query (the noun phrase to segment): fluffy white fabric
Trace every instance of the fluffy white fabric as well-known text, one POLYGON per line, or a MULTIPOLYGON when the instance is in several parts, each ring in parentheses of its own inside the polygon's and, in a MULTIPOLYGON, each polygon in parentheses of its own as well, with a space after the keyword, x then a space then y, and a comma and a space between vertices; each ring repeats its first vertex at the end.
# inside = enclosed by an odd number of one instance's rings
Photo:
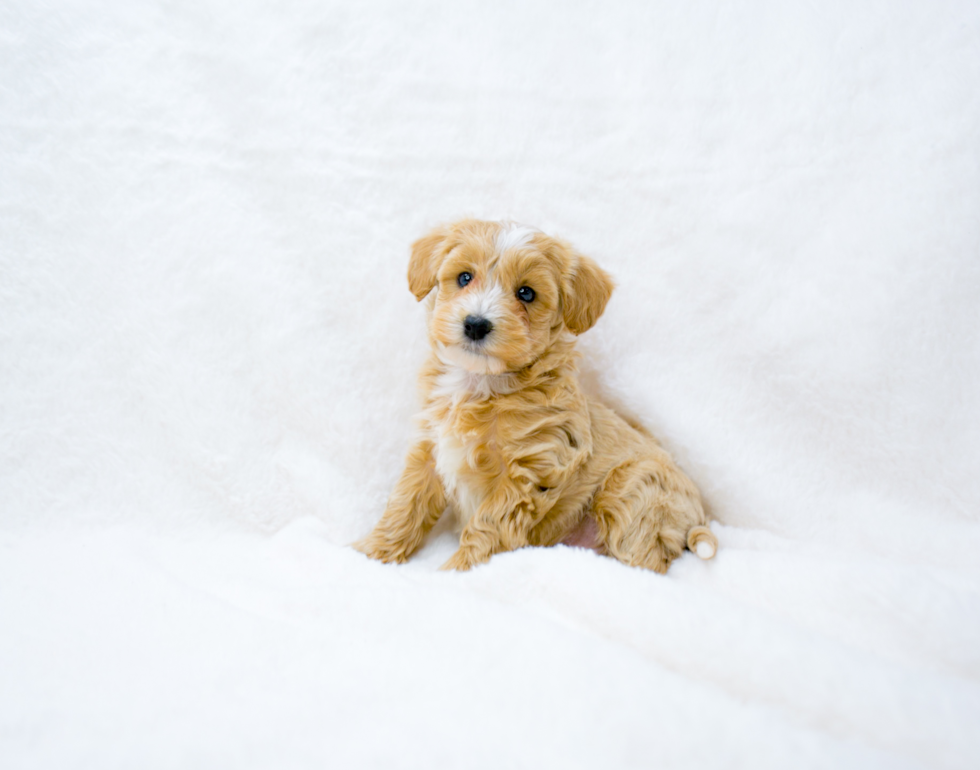
POLYGON ((12 3, 0 7, 0 754, 6 767, 906 767, 967 768, 980 764, 980 338, 980 6, 976 3, 549 3, 530 0, 442 4, 293 2, 12 3), (465 575, 436 573, 455 541, 442 527, 410 566, 379 566, 346 547, 379 517, 412 432, 415 372, 425 354, 422 311, 404 282, 408 244, 432 225, 463 215, 514 219, 566 237, 605 266, 620 283, 605 317, 582 338, 587 386, 655 430, 701 487, 719 524, 720 553, 708 563, 688 554, 663 578, 572 548, 517 551, 465 575))

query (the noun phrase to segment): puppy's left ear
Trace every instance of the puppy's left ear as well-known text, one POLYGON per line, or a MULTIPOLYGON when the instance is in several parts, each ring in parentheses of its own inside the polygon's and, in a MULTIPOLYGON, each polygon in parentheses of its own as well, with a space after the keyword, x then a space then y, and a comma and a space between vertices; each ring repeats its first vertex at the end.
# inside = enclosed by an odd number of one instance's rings
POLYGON ((561 296, 563 319, 566 326, 573 334, 579 335, 591 328, 602 314, 615 286, 611 276, 602 269, 590 258, 565 246, 561 296))
POLYGON ((430 233, 417 240, 412 247, 408 270, 408 278, 409 288, 419 302, 424 299, 435 286, 437 282, 438 271, 445 256, 451 249, 452 245, 451 232, 445 228, 438 228, 430 233))

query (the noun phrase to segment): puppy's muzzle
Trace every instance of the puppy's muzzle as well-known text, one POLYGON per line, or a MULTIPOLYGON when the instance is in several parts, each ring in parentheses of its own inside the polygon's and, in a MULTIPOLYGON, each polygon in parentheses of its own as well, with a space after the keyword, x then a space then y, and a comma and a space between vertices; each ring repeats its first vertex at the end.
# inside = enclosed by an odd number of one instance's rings
POLYGON ((486 337, 493 328, 491 322, 485 318, 470 315, 466 317, 463 324, 465 336, 471 340, 475 341, 479 341, 486 337))

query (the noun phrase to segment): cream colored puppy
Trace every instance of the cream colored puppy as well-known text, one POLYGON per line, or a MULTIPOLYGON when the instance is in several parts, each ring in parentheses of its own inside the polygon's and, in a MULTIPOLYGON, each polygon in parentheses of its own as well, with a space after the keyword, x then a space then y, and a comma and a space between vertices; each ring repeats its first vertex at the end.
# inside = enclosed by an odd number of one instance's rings
POLYGON ((612 279, 590 259, 574 251, 568 244, 531 228, 505 223, 465 220, 432 232, 414 243, 407 276, 411 290, 420 301, 428 296, 428 333, 433 353, 419 376, 423 403, 421 439, 410 449, 403 473, 377 526, 356 547, 370 557, 387 562, 406 562, 448 505, 462 525, 459 548, 442 568, 465 570, 488 560, 493 554, 530 545, 545 546, 563 542, 591 545, 627 564, 664 572, 686 546, 706 560, 714 556, 718 542, 708 527, 698 489, 650 434, 583 393, 578 382, 573 338, 595 325, 613 290, 612 279))

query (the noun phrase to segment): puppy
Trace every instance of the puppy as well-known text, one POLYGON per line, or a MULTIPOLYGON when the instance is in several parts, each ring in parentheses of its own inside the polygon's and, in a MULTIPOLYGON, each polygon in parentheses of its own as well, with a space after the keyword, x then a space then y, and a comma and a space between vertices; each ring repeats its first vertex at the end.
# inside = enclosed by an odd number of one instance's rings
POLYGON ((609 275, 566 243, 527 226, 466 219, 428 234, 413 245, 408 271, 409 287, 419 301, 427 298, 428 334, 432 352, 419 377, 423 402, 420 438, 409 451, 405 468, 374 531, 354 546, 373 559, 403 563, 421 546, 422 540, 449 505, 461 525, 459 548, 442 569, 468 570, 502 551, 567 542, 588 545, 625 563, 664 573, 686 546, 703 559, 713 558, 718 544, 707 523, 698 489, 650 434, 583 393, 577 378, 574 337, 590 329, 602 314, 614 287, 609 275))

